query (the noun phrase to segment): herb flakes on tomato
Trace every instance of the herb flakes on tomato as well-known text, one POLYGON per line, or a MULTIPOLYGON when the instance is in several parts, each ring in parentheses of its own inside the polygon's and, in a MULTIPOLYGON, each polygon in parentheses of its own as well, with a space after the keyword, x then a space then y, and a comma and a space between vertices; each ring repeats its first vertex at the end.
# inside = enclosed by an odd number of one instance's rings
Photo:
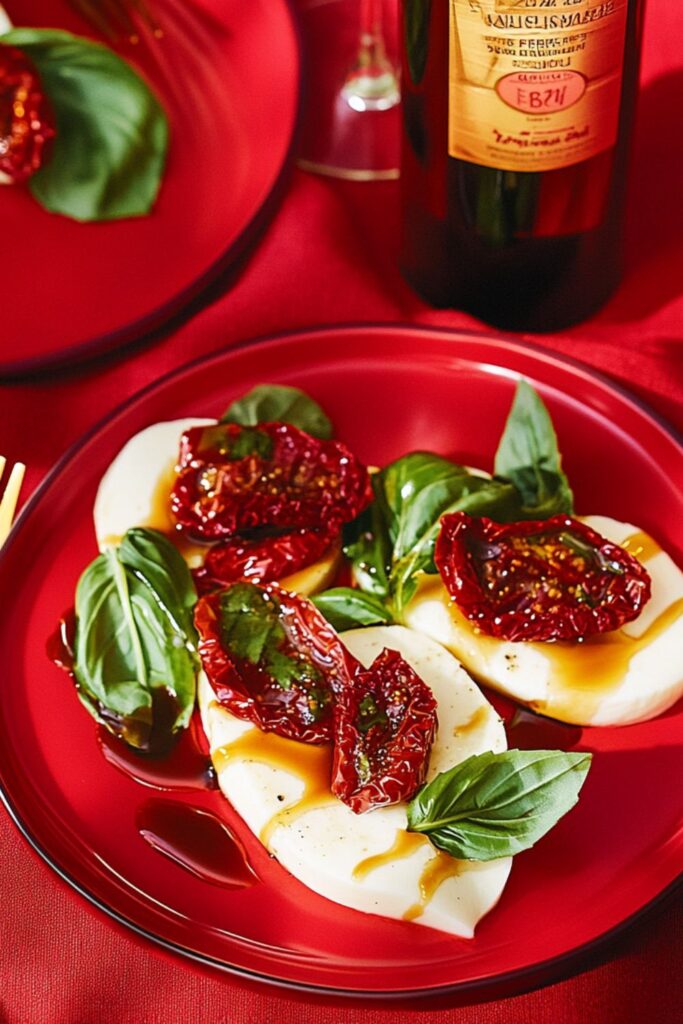
POLYGON ((511 641, 548 641, 579 640, 594 634, 616 630, 636 618, 651 595, 651 580, 646 570, 633 556, 586 525, 565 514, 545 520, 500 524, 486 518, 475 519, 462 512, 443 516, 435 553, 435 562, 447 589, 460 610, 485 634, 511 641))
POLYGON ((333 739, 333 696, 345 684, 350 672, 350 658, 335 632, 311 603, 272 584, 263 585, 242 581, 200 599, 195 610, 195 624, 200 637, 199 651, 203 666, 218 701, 236 717, 254 722, 262 730, 305 743, 322 743, 333 739))
POLYGON ((331 791, 357 813, 410 799, 424 780, 437 723, 436 702, 430 690, 398 652, 385 649, 367 670, 358 665, 350 681, 336 695, 335 720, 335 743, 331 791))
POLYGON ((267 528, 285 531, 306 529, 325 530, 331 537, 368 505, 372 495, 367 471, 341 442, 316 439, 291 425, 283 423, 263 423, 256 426, 224 423, 215 426, 192 428, 182 436, 178 475, 171 497, 172 510, 183 532, 207 540, 226 539, 245 532, 267 528))
POLYGON ((0 179, 12 183, 23 182, 37 171, 45 161, 55 134, 55 122, 51 106, 44 93, 39 75, 34 65, 21 50, 0 43, 0 179))

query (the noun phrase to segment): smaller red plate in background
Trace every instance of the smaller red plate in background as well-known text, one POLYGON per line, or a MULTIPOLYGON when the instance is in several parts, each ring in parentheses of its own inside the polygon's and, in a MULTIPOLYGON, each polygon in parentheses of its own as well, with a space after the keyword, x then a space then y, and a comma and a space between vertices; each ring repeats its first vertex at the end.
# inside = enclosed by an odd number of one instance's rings
MULTIPOLYGON (((265 222, 288 160, 299 104, 299 51, 292 15, 286 0, 169 0, 150 4, 164 33, 162 38, 116 44, 117 51, 141 70, 164 104, 170 120, 171 140, 167 169, 157 203, 150 217, 84 225, 42 209, 25 186, 1 186, 3 317, 0 350, 0 377, 10 377, 77 361, 139 339, 159 327, 241 256, 265 222)), ((7 0, 5 5, 15 26, 61 27, 82 35, 96 36, 92 29, 75 15, 66 0, 7 0)))

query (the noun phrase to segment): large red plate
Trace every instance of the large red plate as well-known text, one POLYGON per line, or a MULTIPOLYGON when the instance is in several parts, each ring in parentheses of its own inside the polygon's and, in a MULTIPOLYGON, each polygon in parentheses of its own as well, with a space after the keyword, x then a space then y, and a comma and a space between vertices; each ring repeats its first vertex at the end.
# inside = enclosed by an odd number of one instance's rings
MULTIPOLYGON (((584 368, 514 342, 472 335, 387 326, 330 329, 285 337, 211 356, 171 374, 134 398, 82 440, 57 467, 23 513, 0 559, 0 646, 3 652, 3 680, 0 692, 0 779, 11 814, 43 857, 90 900, 158 943, 209 964, 294 986, 375 995, 442 992, 447 990, 510 991, 568 972, 604 939, 673 886, 683 866, 683 791, 670 783, 679 776, 683 721, 682 705, 653 721, 624 728, 566 730, 568 745, 595 751, 594 767, 578 807, 532 850, 519 856, 499 905, 481 922, 474 941, 459 940, 423 927, 359 914, 325 901, 291 878, 246 836, 262 881, 252 888, 229 892, 196 878, 146 845, 135 828, 136 811, 151 793, 104 761, 98 748, 94 724, 78 702, 69 682, 45 657, 45 640, 72 597, 77 576, 96 551, 90 514, 98 482, 108 463, 130 435, 154 421, 193 414, 219 415, 231 399, 263 380, 301 385, 331 413, 339 435, 367 462, 381 463, 418 446, 458 455, 469 463, 488 467, 520 373, 538 388, 551 409, 580 513, 599 512, 631 520, 650 531, 682 562, 680 523, 683 519, 683 452, 663 425, 628 396, 584 368)), ((171 794, 171 799, 229 814, 218 793, 171 794)))
MULTIPOLYGON (((0 376, 16 375, 82 359, 144 337, 161 326, 245 253, 273 205, 290 151, 299 102, 299 53, 293 18, 287 0, 147 0, 164 30, 164 38, 116 44, 120 54, 137 65, 156 89, 169 114, 172 137, 167 172, 152 216, 109 223, 84 225, 42 210, 25 187, 0 188, 0 206, 3 229, 3 325, 0 346, 0 376)), ((66 0, 7 0, 5 5, 14 24, 65 28, 83 35, 97 35, 75 15, 66 0)))

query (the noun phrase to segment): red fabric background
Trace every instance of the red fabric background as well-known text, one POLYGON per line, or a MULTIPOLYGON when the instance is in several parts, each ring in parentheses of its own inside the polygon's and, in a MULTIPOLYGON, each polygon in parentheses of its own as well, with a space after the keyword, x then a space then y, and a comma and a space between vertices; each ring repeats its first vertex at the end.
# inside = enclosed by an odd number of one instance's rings
MULTIPOLYGON (((611 948, 609 962, 544 990, 506 1000, 464 1007, 381 1008, 309 999, 200 972, 141 943, 100 916, 63 885, 27 848, 5 815, 0 815, 0 1024, 162 1024, 216 1022, 227 1024, 326 1024, 337 1019, 352 1024, 399 1024, 417 1015, 430 1024, 492 1022, 573 1024, 586 1021, 608 1024, 680 1020, 683 1010, 680 992, 683 901, 676 897, 611 948)), ((87 428, 134 391, 191 358, 241 339, 319 323, 369 320, 480 327, 463 313, 431 311, 407 289, 396 270, 397 194, 396 184, 343 185, 296 172, 271 227, 225 293, 159 342, 70 373, 0 387, 0 452, 28 463, 26 498, 57 458, 87 428)), ((650 0, 646 29, 643 78, 629 208, 626 277, 617 295, 600 314, 578 328, 542 339, 542 343, 603 370, 632 389, 679 428, 683 430, 683 205, 680 200, 683 139, 680 124, 683 96, 682 19, 678 0, 650 0)), ((0 346, 13 343, 0 333, 0 346)))

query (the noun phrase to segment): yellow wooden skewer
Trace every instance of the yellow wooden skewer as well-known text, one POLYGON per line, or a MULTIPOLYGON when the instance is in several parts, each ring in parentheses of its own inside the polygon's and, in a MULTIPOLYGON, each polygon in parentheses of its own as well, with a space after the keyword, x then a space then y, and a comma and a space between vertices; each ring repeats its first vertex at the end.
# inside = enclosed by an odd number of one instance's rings
MULTIPOLYGON (((23 463, 16 463, 13 467, 3 495, 0 501, 0 547, 4 543, 11 529, 18 500, 26 468, 23 463)), ((0 456, 0 478, 6 465, 6 459, 0 456)))

